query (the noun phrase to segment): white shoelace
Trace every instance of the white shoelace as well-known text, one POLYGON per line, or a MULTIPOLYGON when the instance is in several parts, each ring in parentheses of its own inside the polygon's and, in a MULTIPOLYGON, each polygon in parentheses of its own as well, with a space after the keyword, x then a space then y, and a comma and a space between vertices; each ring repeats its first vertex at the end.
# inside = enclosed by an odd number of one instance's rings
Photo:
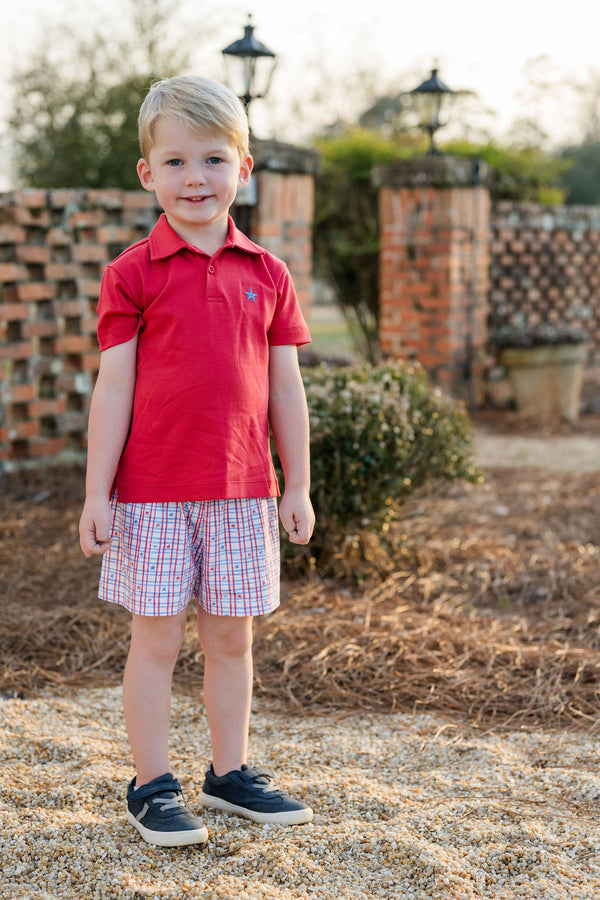
POLYGON ((153 803, 160 805, 161 809, 163 812, 170 809, 180 808, 184 807, 184 803, 183 798, 178 796, 171 798, 165 798, 158 796, 151 798, 153 803))

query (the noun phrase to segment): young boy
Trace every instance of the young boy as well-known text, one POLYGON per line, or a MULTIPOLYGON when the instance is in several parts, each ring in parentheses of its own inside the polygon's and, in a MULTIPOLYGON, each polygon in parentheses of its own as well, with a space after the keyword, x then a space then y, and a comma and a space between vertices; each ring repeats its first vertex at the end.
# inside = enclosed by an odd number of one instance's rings
POLYGON ((252 684, 252 616, 271 612, 279 603, 279 543, 276 499, 278 488, 269 451, 269 421, 276 441, 286 480, 278 514, 291 542, 307 544, 315 520, 309 497, 308 414, 295 348, 311 340, 285 265, 238 232, 228 213, 239 186, 249 183, 253 162, 249 153, 247 119, 241 103, 227 88, 206 78, 181 76, 157 83, 149 92, 139 112, 140 159, 137 168, 142 187, 155 193, 164 212, 149 236, 130 247, 105 269, 98 308, 101 363, 90 411, 86 499, 79 526, 83 554, 104 554, 99 597, 126 606, 132 614, 131 643, 123 680, 124 713, 136 771, 127 793, 127 818, 145 840, 165 847, 206 842, 208 830, 185 805, 169 761, 168 742, 172 672, 183 640, 188 602, 198 598, 197 627, 205 661, 204 699, 210 730, 212 757, 200 798, 205 806, 236 813, 262 823, 298 824, 312 820, 311 808, 271 786, 271 775, 246 763, 252 684))

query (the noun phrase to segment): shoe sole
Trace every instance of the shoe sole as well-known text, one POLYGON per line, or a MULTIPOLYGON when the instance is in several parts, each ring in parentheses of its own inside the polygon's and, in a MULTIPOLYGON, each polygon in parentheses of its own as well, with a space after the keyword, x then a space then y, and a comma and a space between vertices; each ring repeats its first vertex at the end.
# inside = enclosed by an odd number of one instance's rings
POLYGON ((287 825, 304 824, 312 821, 313 811, 309 808, 271 813, 257 811, 233 804, 220 798, 207 794, 202 791, 199 797, 200 803, 206 807, 236 814, 260 824, 278 824, 287 825))
POLYGON ((147 843, 159 846, 168 847, 173 847, 204 843, 208 841, 208 832, 206 827, 192 830, 168 832, 159 832, 150 830, 144 826, 126 809, 126 816, 128 821, 139 833, 147 843))

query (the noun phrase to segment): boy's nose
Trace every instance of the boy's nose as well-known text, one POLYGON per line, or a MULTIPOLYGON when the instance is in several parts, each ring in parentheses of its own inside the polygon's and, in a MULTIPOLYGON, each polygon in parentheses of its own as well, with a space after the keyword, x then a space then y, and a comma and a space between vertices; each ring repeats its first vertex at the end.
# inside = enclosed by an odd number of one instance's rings
POLYGON ((204 179, 204 174, 202 166, 190 166, 186 174, 186 182, 191 185, 203 183, 204 179))

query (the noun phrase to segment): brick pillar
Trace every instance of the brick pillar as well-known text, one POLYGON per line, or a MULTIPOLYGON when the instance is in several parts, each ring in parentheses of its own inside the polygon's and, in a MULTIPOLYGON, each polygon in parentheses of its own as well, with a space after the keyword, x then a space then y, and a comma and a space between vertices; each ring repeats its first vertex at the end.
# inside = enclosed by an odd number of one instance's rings
POLYGON ((245 225, 251 239, 285 261, 291 273, 304 314, 308 315, 312 272, 312 232, 314 201, 314 179, 320 159, 316 152, 273 141, 253 141, 253 151, 255 166, 253 177, 256 189, 255 204, 248 209, 238 206, 233 209, 233 217, 243 230, 245 225))
POLYGON ((489 260, 489 192, 481 182, 481 169, 469 160, 440 156, 415 159, 375 169, 374 180, 380 187, 380 343, 384 356, 418 360, 423 365, 433 382, 453 394, 473 403, 480 403, 483 395, 484 352, 487 336, 487 291, 489 260))

